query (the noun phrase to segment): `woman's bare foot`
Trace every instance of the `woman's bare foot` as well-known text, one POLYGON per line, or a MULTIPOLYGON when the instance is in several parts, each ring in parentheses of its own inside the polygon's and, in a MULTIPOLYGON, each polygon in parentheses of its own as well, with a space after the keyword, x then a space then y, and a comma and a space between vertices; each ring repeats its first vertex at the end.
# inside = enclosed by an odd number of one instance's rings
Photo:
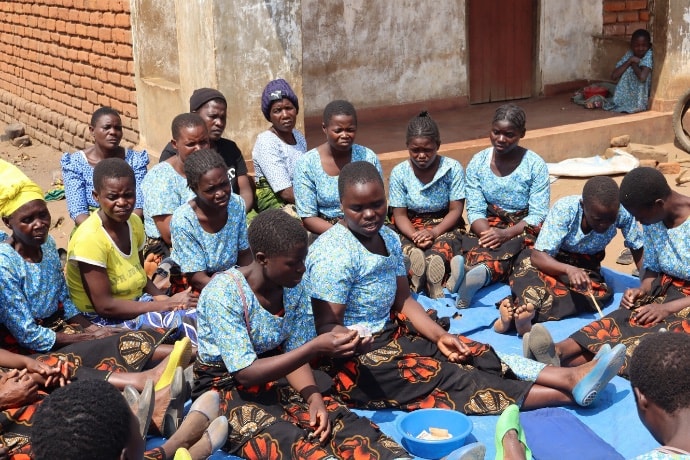
POLYGON ((494 326, 494 330, 498 333, 505 333, 509 331, 512 327, 513 319, 513 313, 514 307, 510 298, 508 297, 500 301, 499 307, 499 311, 500 317, 495 321, 494 326))
POLYGON ((565 376, 570 391, 589 373, 596 364, 596 361, 590 361, 586 363, 576 367, 564 368, 560 368, 571 370, 565 376))
POLYGON ((503 460, 522 460, 526 459, 525 446, 521 444, 518 438, 518 434, 515 430, 511 430, 506 432, 502 440, 504 451, 503 460))
POLYGON ((516 329, 519 336, 521 336, 530 331, 532 326, 532 320, 535 315, 535 306, 531 303, 527 303, 524 305, 520 305, 515 308, 514 314, 516 329))

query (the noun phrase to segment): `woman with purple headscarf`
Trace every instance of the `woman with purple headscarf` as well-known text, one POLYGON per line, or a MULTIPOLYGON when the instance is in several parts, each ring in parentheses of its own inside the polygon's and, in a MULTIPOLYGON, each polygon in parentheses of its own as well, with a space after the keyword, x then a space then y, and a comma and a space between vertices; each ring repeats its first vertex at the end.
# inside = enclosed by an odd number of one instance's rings
POLYGON ((261 108, 265 118, 272 124, 269 129, 259 134, 252 152, 252 156, 255 172, 257 207, 258 212, 272 208, 294 208, 293 176, 294 166, 298 158, 307 151, 307 145, 304 135, 294 127, 299 109, 298 98, 288 83, 282 79, 277 79, 268 83, 262 94, 261 108))

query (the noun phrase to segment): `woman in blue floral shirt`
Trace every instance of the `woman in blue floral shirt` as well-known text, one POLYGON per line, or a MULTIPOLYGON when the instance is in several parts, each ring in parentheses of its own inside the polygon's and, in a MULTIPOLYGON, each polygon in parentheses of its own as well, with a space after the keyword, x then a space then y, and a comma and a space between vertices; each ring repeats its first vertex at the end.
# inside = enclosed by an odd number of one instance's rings
POLYGON ((301 282, 307 250, 307 235, 299 221, 278 209, 270 209, 261 213, 252 221, 248 236, 255 258, 250 265, 217 273, 201 293, 199 309, 199 348, 194 370, 195 378, 194 397, 207 390, 215 390, 221 394, 223 408, 230 423, 228 440, 225 449, 244 458, 356 458, 409 458, 404 449, 381 432, 370 422, 351 413, 341 401, 330 393, 331 382, 326 375, 312 371, 309 362, 321 355, 351 356, 360 341, 357 332, 327 334, 310 341, 305 340, 306 334, 313 336, 313 322, 310 331, 299 315, 300 304, 307 300, 301 282))
POLYGON ((474 155, 466 170, 467 192, 467 212, 471 234, 463 238, 463 249, 466 253, 464 263, 469 270, 465 276, 453 276, 454 286, 447 287, 458 294, 457 303, 458 308, 468 308, 476 292, 485 285, 499 281, 506 281, 518 256, 524 247, 530 247, 549 209, 550 193, 548 170, 545 161, 534 152, 519 146, 519 141, 526 134, 524 109, 512 104, 505 104, 496 109, 489 136, 493 146, 474 155))
POLYGON ((195 198, 183 204, 174 211, 170 226, 173 248, 171 256, 186 276, 187 282, 194 290, 201 291, 214 273, 232 268, 237 264, 241 266, 247 265, 253 260, 247 237, 245 208, 243 200, 240 195, 232 193, 230 180, 227 175, 224 160, 216 151, 204 149, 189 156, 184 165, 188 186, 195 193, 195 198))
POLYGON ((443 297, 443 282, 450 271, 450 263, 453 257, 461 252, 462 235, 466 229, 462 215, 465 199, 465 184, 463 168, 458 161, 437 155, 441 142, 438 126, 427 112, 422 112, 408 123, 406 143, 411 159, 396 166, 391 173, 389 187, 390 202, 395 226, 400 234, 404 253, 410 258, 411 283, 413 292, 419 292, 423 285, 422 278, 426 278, 427 292, 431 298, 443 297))
POLYGON ((65 153, 61 159, 62 174, 65 188, 65 195, 70 216, 78 226, 89 216, 91 209, 97 208, 98 204, 92 196, 93 184, 93 171, 98 162, 106 158, 120 158, 124 160, 131 166, 135 173, 137 193, 137 200, 134 213, 143 218, 143 196, 140 189, 141 183, 147 172, 147 167, 149 160, 147 152, 128 149, 119 146, 123 136, 122 122, 118 112, 110 107, 101 107, 93 113, 89 126, 89 130, 94 140, 94 145, 82 150, 72 153, 65 153))
POLYGON ((605 305, 614 296, 612 290, 606 283, 600 271, 606 248, 620 228, 625 239, 625 244, 632 252, 635 261, 640 267, 643 251, 642 233, 633 217, 620 205, 618 185, 610 177, 600 176, 588 180, 583 189, 582 196, 568 196, 557 201, 548 214, 531 253, 531 257, 522 257, 510 277, 512 296, 499 303, 500 318, 494 323, 494 329, 502 334, 515 326, 519 335, 530 331, 532 323, 557 320, 583 312, 597 312, 590 298, 590 294, 595 297, 600 306, 605 305))
POLYGON ((307 230, 317 236, 323 233, 342 217, 337 188, 338 175, 343 166, 351 162, 363 160, 368 161, 375 165, 383 178, 383 171, 375 153, 370 149, 354 143, 357 130, 357 117, 355 109, 351 103, 343 100, 336 100, 329 103, 324 110, 322 128, 326 138, 326 142, 306 153, 297 160, 294 176, 294 190, 297 212, 307 230))

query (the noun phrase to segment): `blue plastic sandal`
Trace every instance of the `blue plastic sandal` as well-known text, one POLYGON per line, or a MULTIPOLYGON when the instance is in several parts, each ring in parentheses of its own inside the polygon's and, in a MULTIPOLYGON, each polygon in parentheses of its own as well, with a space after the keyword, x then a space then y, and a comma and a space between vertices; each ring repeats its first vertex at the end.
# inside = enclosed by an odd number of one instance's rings
POLYGON ((573 397, 579 406, 588 406, 595 400, 598 394, 618 372, 624 363, 626 351, 626 347, 622 344, 618 344, 608 353, 601 355, 592 369, 582 380, 576 384, 572 392, 573 397))
POLYGON ((593 358, 593 360, 598 360, 603 356, 611 351, 611 347, 609 344, 605 344, 600 347, 598 351, 593 358))

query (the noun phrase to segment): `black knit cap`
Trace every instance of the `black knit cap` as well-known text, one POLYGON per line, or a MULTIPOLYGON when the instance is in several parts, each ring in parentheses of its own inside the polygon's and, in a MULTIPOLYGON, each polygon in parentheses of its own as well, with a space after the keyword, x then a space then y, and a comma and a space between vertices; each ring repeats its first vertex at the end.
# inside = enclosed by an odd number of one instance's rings
POLYGON ((227 106, 227 102, 223 94, 219 91, 215 89, 209 88, 200 88, 195 90, 190 98, 190 112, 196 111, 202 106, 209 101, 215 99, 221 99, 227 106))

